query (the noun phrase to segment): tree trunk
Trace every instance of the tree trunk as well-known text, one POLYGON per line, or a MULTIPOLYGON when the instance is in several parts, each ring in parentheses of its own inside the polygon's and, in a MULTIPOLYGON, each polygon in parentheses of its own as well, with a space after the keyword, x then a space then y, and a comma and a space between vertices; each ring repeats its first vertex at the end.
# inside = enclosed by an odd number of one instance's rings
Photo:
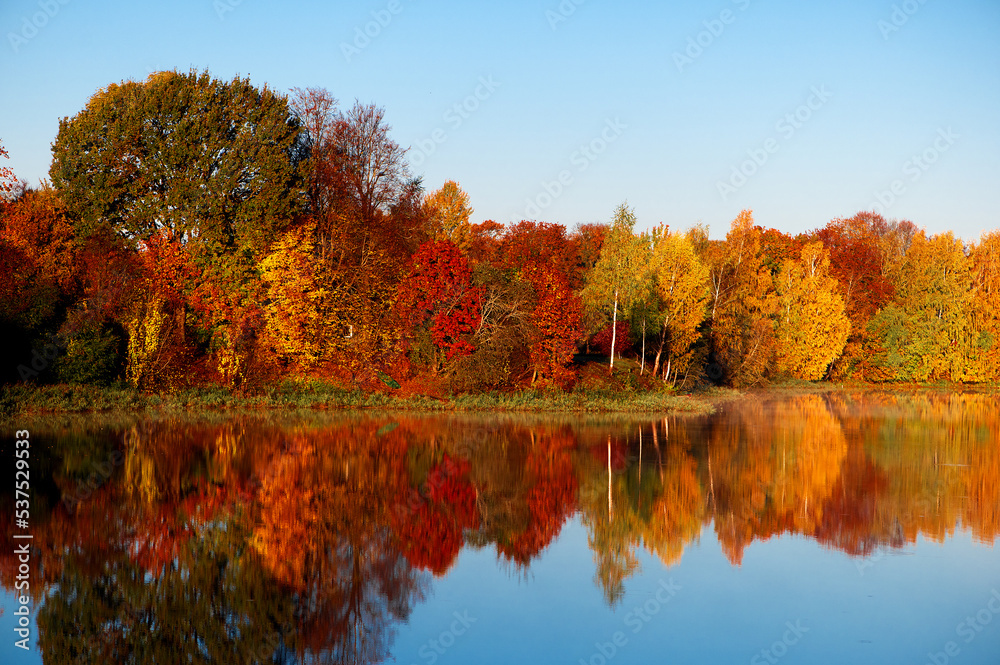
POLYGON ((645 351, 645 335, 646 323, 645 318, 643 318, 642 337, 642 356, 640 370, 640 374, 644 373, 645 351))
POLYGON ((613 316, 612 337, 609 372, 613 372, 617 328, 616 324, 617 320, 618 292, 616 288, 613 312, 613 316))
POLYGON ((665 323, 661 333, 661 337, 659 347, 655 359, 654 366, 652 373, 654 377, 658 375, 660 364, 661 357, 663 350, 665 342, 666 332, 666 325, 665 323))

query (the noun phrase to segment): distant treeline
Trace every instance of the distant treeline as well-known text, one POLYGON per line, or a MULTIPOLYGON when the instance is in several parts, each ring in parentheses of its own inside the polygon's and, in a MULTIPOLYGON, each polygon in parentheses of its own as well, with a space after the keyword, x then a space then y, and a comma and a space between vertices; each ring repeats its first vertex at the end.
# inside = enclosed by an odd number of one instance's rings
POLYGON ((686 387, 708 382, 747 387, 780 375, 815 380, 996 382, 1000 375, 1000 231, 969 246, 950 233, 928 236, 913 224, 863 212, 795 237, 756 225, 749 210, 736 217, 724 241, 711 241, 704 226, 678 232, 661 225, 637 234, 634 212, 622 204, 609 225, 587 224, 572 228, 536 221, 470 224, 470 197, 452 180, 430 194, 408 168, 406 151, 391 139, 382 108, 358 102, 345 111, 325 89, 296 89, 287 97, 240 79, 220 81, 205 73, 159 72, 142 82, 127 81, 100 89, 76 117, 61 119, 48 184, 31 189, 6 168, 0 169, 0 335, 8 352, 2 380, 107 384, 123 381, 149 391, 215 383, 247 390, 287 378, 318 377, 372 389, 403 384, 405 390, 493 390, 530 384, 570 389, 581 377, 573 356, 587 351, 626 360, 634 385, 686 387))

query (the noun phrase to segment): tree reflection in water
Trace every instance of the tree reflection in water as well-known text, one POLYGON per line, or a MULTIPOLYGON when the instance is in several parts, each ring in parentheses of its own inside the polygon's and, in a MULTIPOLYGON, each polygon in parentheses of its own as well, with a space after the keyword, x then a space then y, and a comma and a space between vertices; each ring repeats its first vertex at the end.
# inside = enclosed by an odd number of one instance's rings
MULTIPOLYGON (((751 542, 785 534, 799 534, 854 557, 905 546, 921 535, 939 541, 967 528, 979 542, 992 544, 1000 530, 1000 410, 995 397, 973 394, 836 393, 769 400, 744 400, 709 418, 659 418, 412 416, 361 413, 304 417, 104 422, 99 418, 61 421, 35 430, 51 451, 39 464, 32 517, 38 564, 33 593, 46 599, 38 614, 39 644, 46 662, 148 662, 375 663, 390 659, 395 631, 428 596, 434 577, 448 574, 463 547, 493 548, 499 558, 525 571, 557 537, 567 520, 577 518, 586 528, 595 563, 595 580, 610 605, 618 604, 644 550, 673 566, 706 527, 713 529, 727 558, 737 566, 751 542), (110 458, 122 463, 96 480, 91 468, 110 458)), ((16 569, 16 559, 7 551, 0 558, 5 573, 16 569)), ((9 528, 14 510, 0 507, 9 528)))

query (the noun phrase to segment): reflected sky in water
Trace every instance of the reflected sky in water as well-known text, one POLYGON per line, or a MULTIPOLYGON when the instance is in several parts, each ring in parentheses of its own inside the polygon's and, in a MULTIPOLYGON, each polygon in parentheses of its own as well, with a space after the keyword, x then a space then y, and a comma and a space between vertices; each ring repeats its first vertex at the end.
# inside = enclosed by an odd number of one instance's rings
MULTIPOLYGON (((3 662, 110 662, 415 663, 685 663, 1000 662, 1000 556, 994 546, 1000 527, 1000 411, 996 397, 973 394, 886 394, 866 392, 743 400, 714 416, 688 419, 572 416, 428 416, 376 413, 256 415, 177 420, 53 418, 33 424, 32 503, 34 616, 32 653, 0 643, 3 662)), ((12 555, 0 556, 5 591, 0 631, 13 636, 12 555)), ((0 506, 10 534, 12 504, 0 506)))

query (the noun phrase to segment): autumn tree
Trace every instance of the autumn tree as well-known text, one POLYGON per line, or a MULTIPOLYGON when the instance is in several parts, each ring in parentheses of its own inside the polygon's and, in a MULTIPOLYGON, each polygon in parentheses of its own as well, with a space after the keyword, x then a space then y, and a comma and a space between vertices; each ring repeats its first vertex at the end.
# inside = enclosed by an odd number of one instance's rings
POLYGON ((773 228, 757 227, 760 232, 761 252, 765 258, 765 262, 773 276, 779 272, 785 260, 794 260, 798 258, 804 241, 802 237, 797 238, 773 228))
POLYGON ((534 262, 523 267, 522 275, 533 287, 535 294, 535 305, 530 318, 534 331, 531 341, 530 354, 535 375, 555 385, 563 385, 572 373, 566 366, 572 361, 576 348, 575 344, 580 335, 581 304, 578 297, 570 290, 565 276, 557 270, 545 264, 534 262))
POLYGON ((651 262, 661 326, 653 373, 657 375, 663 362, 663 379, 675 382, 688 371, 693 347, 699 338, 699 327, 706 317, 709 297, 707 268, 696 255, 694 246, 687 234, 671 233, 663 225, 653 229, 651 262))
POLYGON ((753 385, 761 381, 769 370, 774 351, 774 334, 772 317, 775 306, 772 277, 762 250, 762 233, 759 227, 754 227, 751 210, 741 212, 733 222, 724 242, 711 252, 709 281, 710 289, 710 340, 715 359, 720 366, 720 373, 726 381, 735 386, 753 385))
POLYGON ((317 258, 315 243, 315 221, 286 232, 276 243, 260 264, 263 317, 262 343, 277 360, 288 363, 301 370, 308 370, 317 365, 323 355, 324 348, 353 335, 352 325, 339 321, 335 304, 339 295, 328 291, 329 284, 323 277, 324 265, 317 258))
POLYGON ((474 266, 482 262, 499 262, 499 250, 501 240, 506 231, 506 226, 493 220, 485 220, 484 222, 470 225, 470 237, 468 255, 474 266))
POLYGON ((499 249, 501 262, 510 267, 521 267, 533 262, 548 265, 560 273, 570 284, 573 279, 575 265, 577 261, 576 248, 567 236, 565 227, 561 224, 530 221, 523 220, 506 228, 499 249))
POLYGON ((449 180, 438 190, 426 196, 423 203, 425 216, 430 226, 430 235, 437 240, 449 240, 465 253, 469 251, 471 239, 470 217, 473 211, 469 203, 469 197, 454 180, 449 180))
POLYGON ((298 119, 305 133, 303 141, 307 156, 303 164, 306 172, 306 189, 309 213, 319 215, 324 211, 334 207, 335 203, 332 199, 342 189, 334 186, 338 176, 326 154, 333 144, 338 131, 339 115, 338 100, 325 89, 311 87, 305 89, 293 87, 288 106, 298 119))
POLYGON ((831 362, 841 354, 850 330, 850 322, 845 313, 837 281, 829 275, 830 259, 820 242, 812 242, 802 248, 799 260, 784 259, 776 284, 778 307, 775 329, 776 337, 777 370, 805 380, 819 380, 825 375, 831 362))
POLYGON ((949 232, 929 237, 922 230, 914 236, 901 266, 897 295, 893 303, 880 311, 868 324, 880 347, 874 362, 884 372, 883 377, 891 380, 922 381, 933 379, 959 380, 965 373, 965 360, 962 351, 970 334, 968 316, 972 278, 963 243, 949 232))
POLYGON ((318 256, 317 287, 335 296, 335 325, 329 326, 324 364, 332 371, 356 383, 377 379, 373 368, 393 369, 398 363, 399 311, 395 304, 399 281, 403 278, 410 256, 429 238, 421 180, 410 177, 403 150, 391 137, 383 108, 357 102, 347 111, 339 110, 336 99, 324 89, 294 90, 292 108, 307 132, 309 200, 308 212, 315 225, 313 245, 318 256))
MULTIPOLYGON (((0 206, 4 200, 12 195, 17 185, 17 179, 12 169, 8 166, 0 166, 0 206)), ((0 141, 0 158, 6 159, 10 158, 7 151, 0 141)))
POLYGON ((832 376, 870 376, 871 349, 874 343, 868 332, 868 322, 880 309, 890 304, 894 296, 898 269, 908 244, 909 222, 888 221, 877 213, 862 211, 850 218, 833 220, 824 227, 812 233, 811 238, 822 242, 830 257, 830 274, 837 280, 839 292, 845 304, 845 311, 851 323, 851 332, 841 357, 836 359, 830 370, 832 376))
POLYGON ((355 199, 360 209, 362 220, 370 223, 378 212, 388 213, 392 204, 401 196, 409 179, 409 171, 405 159, 405 150, 389 137, 391 127, 385 121, 385 109, 372 104, 365 104, 357 101, 348 111, 339 117, 334 138, 335 149, 333 157, 343 173, 348 190, 355 199))
POLYGON ((966 338, 966 351, 968 366, 965 380, 985 382, 1000 379, 1000 232, 995 231, 985 234, 973 247, 969 258, 972 281, 972 290, 970 294, 970 307, 968 313, 969 332, 966 338))
POLYGON ((633 230, 636 220, 634 212, 622 203, 615 211, 612 223, 602 247, 599 258, 591 272, 583 294, 584 301, 593 309, 604 311, 611 309, 612 340, 609 367, 613 371, 615 351, 618 345, 616 333, 619 309, 627 312, 644 293, 648 276, 646 270, 648 248, 643 246, 641 239, 634 235, 633 230))
POLYGON ((886 255, 886 248, 883 239, 890 231, 890 223, 877 213, 861 212, 848 219, 835 219, 812 235, 822 242, 830 257, 830 274, 838 280, 846 311, 854 324, 863 326, 873 314, 890 302, 894 293, 894 287, 889 278, 888 264, 890 257, 886 255))
POLYGON ((401 285, 397 306, 401 317, 410 326, 411 349, 436 372, 443 368, 446 362, 456 357, 471 354, 474 348, 469 338, 481 324, 482 291, 471 283, 472 274, 467 260, 453 243, 446 241, 432 241, 424 244, 411 259, 408 274, 401 285))
POLYGON ((47 359, 44 368, 37 367, 38 361, 33 359, 32 349, 40 350, 47 345, 51 350, 65 345, 66 337, 55 335, 80 291, 78 262, 79 248, 74 236, 71 222, 57 194, 49 186, 38 190, 22 188, 13 200, 0 200, 0 269, 6 277, 0 285, 0 334, 11 357, 17 359, 3 373, 5 379, 16 380, 35 379, 42 370, 55 368, 54 357, 47 359))
POLYGON ((586 276, 594 267, 598 261, 609 226, 605 224, 591 223, 577 225, 568 236, 568 240, 572 244, 576 261, 575 269, 571 279, 571 286, 578 289, 582 287, 586 276))

